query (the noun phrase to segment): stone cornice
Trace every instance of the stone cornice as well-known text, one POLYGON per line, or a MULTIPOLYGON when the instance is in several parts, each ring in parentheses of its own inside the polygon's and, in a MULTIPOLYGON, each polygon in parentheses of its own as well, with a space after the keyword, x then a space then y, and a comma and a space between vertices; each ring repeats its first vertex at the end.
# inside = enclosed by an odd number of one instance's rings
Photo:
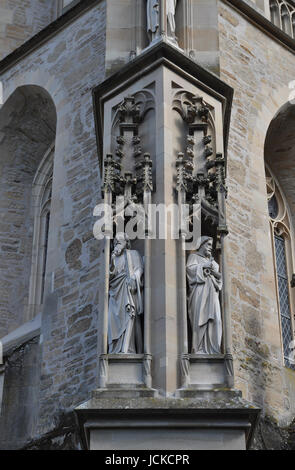
POLYGON ((83 0, 78 3, 68 10, 54 21, 15 50, 0 61, 0 74, 3 73, 32 52, 40 47, 65 28, 88 10, 101 2, 103 0, 83 0))
POLYGON ((197 81, 200 88, 223 101, 224 125, 224 147, 226 155, 230 122, 231 109, 234 90, 217 76, 206 69, 202 67, 192 60, 179 49, 164 41, 160 41, 152 47, 147 48, 133 60, 128 63, 97 86, 92 90, 93 96, 96 131, 97 137, 98 153, 100 160, 100 166, 102 169, 103 115, 103 103, 107 99, 120 88, 121 89, 128 86, 132 83, 161 65, 164 65, 184 77, 192 77, 197 81))
POLYGON ((258 27, 274 40, 280 44, 285 47, 293 53, 295 53, 295 41, 292 37, 288 35, 274 24, 262 14, 243 0, 221 0, 226 4, 230 5, 240 12, 245 16, 254 24, 258 27))

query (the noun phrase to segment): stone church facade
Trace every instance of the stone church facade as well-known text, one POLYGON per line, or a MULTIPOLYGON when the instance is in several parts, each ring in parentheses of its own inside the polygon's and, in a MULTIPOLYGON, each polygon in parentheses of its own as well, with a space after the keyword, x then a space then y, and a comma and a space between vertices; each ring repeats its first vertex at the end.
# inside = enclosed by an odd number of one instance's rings
POLYGON ((1 0, 0 5, 0 347, 0 449, 134 449, 167 449, 199 449, 206 448, 295 449, 295 412, 295 266, 294 223, 295 205, 293 152, 295 145, 293 130, 295 103, 295 1, 289 0, 187 0, 151 2, 144 0, 26 0, 1 0), (109 233, 102 241, 95 236, 96 205, 113 201, 119 194, 146 209, 151 202, 163 205, 200 202, 203 236, 212 236, 214 259, 221 272, 222 286, 220 296, 222 339, 219 353, 201 354, 194 350, 194 325, 190 319, 186 274, 188 255, 183 249, 184 239, 149 240, 147 229, 142 240, 131 242, 131 248, 143 257, 142 350, 111 352, 108 343, 109 299, 113 292, 109 277, 113 244, 109 233), (149 3, 156 14, 149 19, 149 3))

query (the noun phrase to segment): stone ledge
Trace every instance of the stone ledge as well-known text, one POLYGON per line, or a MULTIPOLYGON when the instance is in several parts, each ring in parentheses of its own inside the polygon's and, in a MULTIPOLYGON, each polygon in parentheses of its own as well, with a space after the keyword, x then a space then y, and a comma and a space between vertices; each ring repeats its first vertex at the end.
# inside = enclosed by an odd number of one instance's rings
MULTIPOLYGON (((141 398, 134 397, 126 399, 124 398, 101 398, 100 391, 105 389, 98 389, 93 391, 91 399, 77 407, 75 411, 85 410, 92 411, 90 410, 109 409, 121 410, 128 409, 140 410, 161 409, 177 409, 181 410, 188 409, 220 409, 224 408, 229 409, 233 409, 242 408, 259 411, 259 409, 250 403, 243 399, 241 391, 228 389, 206 390, 185 389, 186 392, 190 392, 194 396, 186 397, 165 397, 141 398)), ((123 391, 124 389, 119 388, 123 391)))
POLYGON ((1 340, 3 351, 3 356, 6 357, 10 355, 13 351, 37 336, 40 336, 41 322, 41 314, 38 314, 34 319, 20 326, 4 337, 1 338, 1 340))
POLYGON ((161 429, 166 437, 165 429, 175 437, 175 441, 170 441, 174 449, 178 444, 178 434, 183 433, 184 439, 186 434, 190 430, 198 435, 205 430, 215 436, 220 434, 221 437, 228 432, 232 433, 239 432, 245 433, 245 440, 247 448, 251 445, 252 437, 260 410, 241 398, 241 392, 230 390, 200 392, 192 398, 133 398, 129 399, 121 398, 98 398, 95 394, 91 400, 81 405, 75 410, 83 439, 84 448, 90 448, 93 435, 103 429, 108 429, 116 436, 120 436, 122 432, 138 432, 139 439, 144 439, 144 435, 149 435, 152 440, 157 433, 156 429, 161 429))
POLYGON ((98 389, 93 392, 93 399, 95 400, 100 399, 98 400, 105 399, 109 400, 112 399, 128 399, 145 398, 154 397, 156 394, 156 390, 143 387, 135 386, 133 388, 129 387, 122 385, 124 386, 108 386, 108 388, 102 389, 98 389))

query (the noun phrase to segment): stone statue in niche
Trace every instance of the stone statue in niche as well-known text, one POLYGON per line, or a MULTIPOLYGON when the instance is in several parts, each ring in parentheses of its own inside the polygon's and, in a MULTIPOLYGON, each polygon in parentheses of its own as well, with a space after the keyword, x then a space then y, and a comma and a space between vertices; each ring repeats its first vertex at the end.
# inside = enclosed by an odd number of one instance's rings
POLYGON ((159 0, 147 0, 147 31, 149 36, 150 42, 153 42, 159 35, 159 0))
POLYGON ((168 37, 174 39, 172 40, 176 40, 175 31, 176 31, 175 22, 175 13, 177 4, 177 0, 166 0, 166 4, 167 22, 167 33, 168 37))
MULTIPOLYGON (((159 0, 147 0, 147 29, 150 41, 153 42, 159 35, 159 0)), ((172 39, 176 41, 175 32, 176 29, 175 24, 175 13, 177 4, 177 0, 166 0, 167 29, 167 36, 172 39)))
POLYGON ((108 325, 108 354, 125 353, 141 353, 143 349, 141 318, 143 314, 143 265, 141 255, 135 250, 131 250, 131 245, 128 236, 124 233, 118 233, 114 240, 114 248, 111 257, 110 267, 108 325))
POLYGON ((186 270, 188 283, 188 313, 192 331, 192 354, 217 354, 221 352, 222 324, 219 294, 222 288, 222 280, 218 265, 212 257, 213 239, 207 236, 202 236, 198 241, 196 253, 191 254, 188 258, 186 270))

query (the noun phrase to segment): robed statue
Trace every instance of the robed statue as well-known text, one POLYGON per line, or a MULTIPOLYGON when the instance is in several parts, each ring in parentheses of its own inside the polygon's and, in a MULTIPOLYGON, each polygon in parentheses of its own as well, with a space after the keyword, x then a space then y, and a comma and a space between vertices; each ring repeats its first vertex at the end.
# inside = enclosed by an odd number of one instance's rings
MULTIPOLYGON (((160 0, 147 0, 147 31, 149 36, 150 42, 154 41, 159 35, 159 4, 160 0)), ((166 5, 167 27, 167 36, 175 40, 175 15, 177 3, 177 0, 166 0, 166 5)))
POLYGON ((125 233, 118 233, 114 240, 114 248, 111 255, 109 278, 109 299, 108 322, 108 354, 125 353, 141 353, 143 348, 142 339, 141 317, 143 314, 143 265, 141 255, 135 250, 131 250, 130 240, 125 233))
POLYGON ((218 265, 212 257, 213 239, 207 236, 203 236, 198 240, 197 247, 197 252, 189 255, 187 263, 188 297, 188 313, 192 331, 192 354, 217 354, 221 352, 222 324, 219 294, 222 288, 222 280, 218 265))
POLYGON ((176 29, 175 22, 175 15, 177 3, 177 0, 166 0, 166 4, 167 24, 167 36, 173 39, 175 39, 175 33, 176 29))
POLYGON ((158 35, 159 37, 159 0, 147 0, 147 30, 149 37, 151 43, 158 35))

